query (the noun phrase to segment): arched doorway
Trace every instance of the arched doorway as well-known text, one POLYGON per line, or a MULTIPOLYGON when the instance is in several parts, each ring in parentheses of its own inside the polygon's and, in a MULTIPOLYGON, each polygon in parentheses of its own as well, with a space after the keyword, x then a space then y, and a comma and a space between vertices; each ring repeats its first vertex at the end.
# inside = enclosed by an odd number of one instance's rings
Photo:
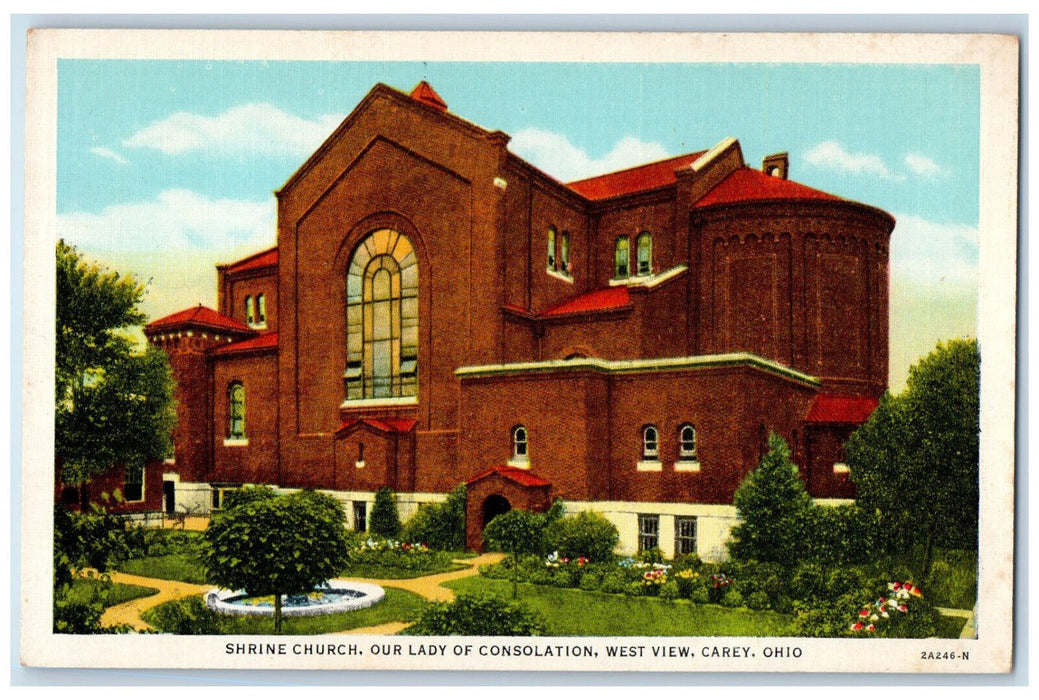
POLYGON ((482 524, 484 528, 495 517, 511 510, 511 505, 507 498, 499 494, 494 494, 487 497, 484 502, 482 508, 483 519, 482 524))

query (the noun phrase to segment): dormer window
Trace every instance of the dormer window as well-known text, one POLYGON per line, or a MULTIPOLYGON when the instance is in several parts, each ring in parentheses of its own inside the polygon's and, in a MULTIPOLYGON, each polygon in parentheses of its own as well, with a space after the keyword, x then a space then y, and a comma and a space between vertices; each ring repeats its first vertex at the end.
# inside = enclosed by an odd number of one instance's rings
POLYGON ((629 240, 627 236, 621 236, 617 238, 615 245, 615 260, 614 279, 626 279, 629 275, 629 240))
POLYGON ((646 276, 652 274, 652 235, 648 232, 642 232, 637 239, 637 274, 640 276, 646 276))
POLYGON ((557 231, 553 226, 548 229, 547 254, 547 269, 552 271, 556 270, 556 255, 557 231))

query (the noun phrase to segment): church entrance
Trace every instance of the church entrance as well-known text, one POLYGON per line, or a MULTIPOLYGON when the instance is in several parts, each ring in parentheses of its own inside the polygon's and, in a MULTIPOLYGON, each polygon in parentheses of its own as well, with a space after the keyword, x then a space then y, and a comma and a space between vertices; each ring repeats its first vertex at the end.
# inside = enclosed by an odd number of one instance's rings
POLYGON ((482 525, 485 528, 490 521, 495 517, 511 510, 511 505, 507 498, 499 494, 494 494, 485 499, 482 509, 483 515, 482 525))

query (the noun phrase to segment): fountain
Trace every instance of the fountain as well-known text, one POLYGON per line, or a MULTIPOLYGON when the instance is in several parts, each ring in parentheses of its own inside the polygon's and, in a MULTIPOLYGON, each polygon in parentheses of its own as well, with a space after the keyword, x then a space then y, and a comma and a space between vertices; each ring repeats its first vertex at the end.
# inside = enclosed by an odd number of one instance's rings
MULTIPOLYGON (((338 579, 334 579, 318 585, 311 593, 283 596, 282 615, 288 617, 312 616, 357 610, 369 607, 381 601, 385 596, 385 590, 378 585, 338 579)), ((274 616, 273 596, 253 597, 242 591, 232 591, 214 588, 205 595, 206 606, 220 614, 274 616)))

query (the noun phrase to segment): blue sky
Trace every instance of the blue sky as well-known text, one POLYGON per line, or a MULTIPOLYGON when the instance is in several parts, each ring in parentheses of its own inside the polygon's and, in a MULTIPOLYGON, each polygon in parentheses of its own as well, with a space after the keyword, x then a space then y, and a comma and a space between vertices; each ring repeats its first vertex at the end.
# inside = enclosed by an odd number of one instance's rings
POLYGON ((215 306, 215 265, 275 244, 274 192, 378 81, 406 91, 425 77, 459 117, 512 135, 510 149, 559 179, 570 180, 712 146, 729 135, 738 138, 750 166, 769 153, 789 151, 793 180, 888 210, 898 221, 891 247, 891 388, 901 388, 908 366, 941 340, 976 333, 978 219, 979 71, 975 66, 808 64, 696 64, 124 61, 64 60, 59 62, 57 200, 60 234, 100 261, 149 281, 145 311, 153 318, 199 303, 215 306))

